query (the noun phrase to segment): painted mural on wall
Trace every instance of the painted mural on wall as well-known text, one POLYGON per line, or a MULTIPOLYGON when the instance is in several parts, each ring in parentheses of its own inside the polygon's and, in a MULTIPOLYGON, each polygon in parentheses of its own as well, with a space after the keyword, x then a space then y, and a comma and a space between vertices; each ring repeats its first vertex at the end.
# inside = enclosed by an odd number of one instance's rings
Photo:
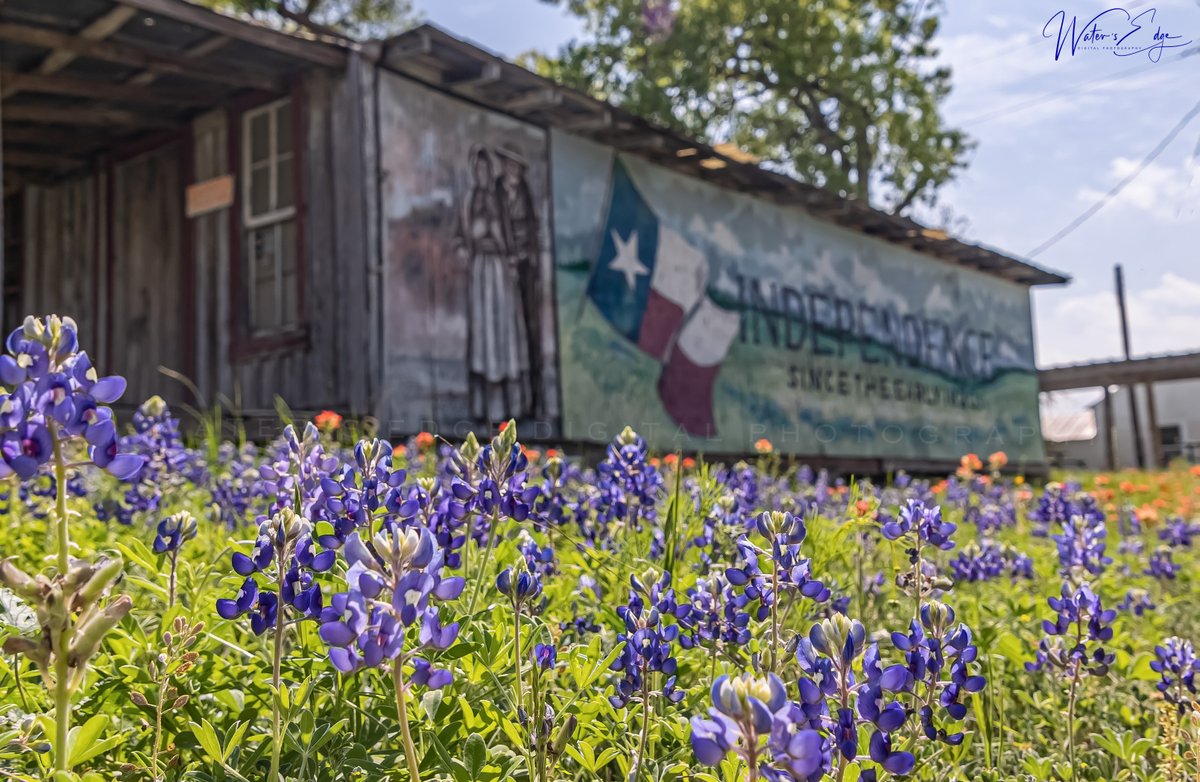
POLYGON ((953 459, 966 452, 1004 450, 1017 460, 1042 461, 1028 288, 935 260, 811 218, 802 212, 715 187, 569 135, 556 133, 551 143, 564 437, 603 441, 630 423, 660 449, 680 447, 718 453, 746 453, 764 436, 780 450, 805 455, 953 459))
POLYGON ((542 130, 439 94, 395 76, 384 75, 380 93, 381 166, 384 173, 382 206, 387 268, 385 279, 385 385, 391 431, 431 428, 447 431, 515 418, 535 424, 534 431, 543 437, 553 435, 559 412, 549 211, 549 183, 546 136, 542 130))

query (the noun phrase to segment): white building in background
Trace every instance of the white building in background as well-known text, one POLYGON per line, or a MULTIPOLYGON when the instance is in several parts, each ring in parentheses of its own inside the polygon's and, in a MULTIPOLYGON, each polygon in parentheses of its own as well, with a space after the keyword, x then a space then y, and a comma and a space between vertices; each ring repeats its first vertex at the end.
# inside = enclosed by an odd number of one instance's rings
MULTIPOLYGON (((1116 467, 1122 469, 1138 466, 1128 387, 1114 387, 1106 403, 1102 389, 1074 392, 1074 396, 1087 395, 1082 410, 1060 411, 1055 403, 1057 394, 1042 394, 1042 427, 1049 464, 1055 466, 1101 470, 1110 468, 1106 434, 1110 429, 1108 410, 1112 410, 1111 429, 1116 467)), ((1146 386, 1138 385, 1135 393, 1142 432, 1144 458, 1149 462, 1155 458, 1157 442, 1163 465, 1179 458, 1194 463, 1200 462, 1200 379, 1154 383, 1153 388, 1158 428, 1157 432, 1150 432, 1150 415, 1146 386)))

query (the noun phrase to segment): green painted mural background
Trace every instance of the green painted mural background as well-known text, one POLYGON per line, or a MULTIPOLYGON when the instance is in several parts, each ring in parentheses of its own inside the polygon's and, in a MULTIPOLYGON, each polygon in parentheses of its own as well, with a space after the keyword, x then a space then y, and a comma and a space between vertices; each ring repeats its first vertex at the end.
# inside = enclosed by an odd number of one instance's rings
POLYGON ((615 231, 609 219, 614 150, 557 132, 550 143, 564 438, 604 442, 629 423, 660 450, 679 448, 714 453, 749 453, 757 439, 767 437, 779 451, 809 456, 951 460, 967 452, 1006 451, 1014 462, 1043 462, 1028 288, 992 276, 955 266, 819 221, 801 212, 716 187, 624 155, 619 160, 659 223, 658 234, 675 231, 705 258, 705 298, 740 316, 740 330, 723 354, 711 392, 712 429, 692 434, 667 410, 659 390, 664 361, 647 353, 613 326, 597 303, 597 282, 590 284, 606 234, 615 231), (926 324, 923 338, 910 338, 898 324, 926 324), (953 341, 954 351, 937 338, 953 341))

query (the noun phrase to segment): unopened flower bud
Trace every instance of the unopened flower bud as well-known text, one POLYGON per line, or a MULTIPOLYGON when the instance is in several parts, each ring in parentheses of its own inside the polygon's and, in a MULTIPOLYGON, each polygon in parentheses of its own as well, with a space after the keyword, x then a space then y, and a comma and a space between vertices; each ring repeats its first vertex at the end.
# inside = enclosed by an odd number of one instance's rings
POLYGON ((76 596, 76 606, 81 608, 100 598, 103 594, 116 580, 122 572, 123 560, 119 555, 111 558, 102 558, 96 562, 91 576, 78 592, 76 596))
POLYGON ((15 566, 10 559, 0 560, 0 583, 6 586, 19 596, 27 600, 34 600, 39 596, 40 588, 36 580, 15 566))
POLYGON ((480 446, 474 432, 469 432, 459 449, 459 453, 468 464, 474 464, 481 450, 480 446))
POLYGON ((565 748, 573 736, 578 722, 577 717, 573 714, 567 716, 554 739, 552 749, 552 754, 556 757, 560 756, 565 752, 565 748))
POLYGON ((132 599, 127 595, 121 595, 102 610, 93 614, 76 628, 75 637, 71 645, 69 659, 73 667, 79 668, 97 652, 104 636, 128 614, 132 607, 132 599))

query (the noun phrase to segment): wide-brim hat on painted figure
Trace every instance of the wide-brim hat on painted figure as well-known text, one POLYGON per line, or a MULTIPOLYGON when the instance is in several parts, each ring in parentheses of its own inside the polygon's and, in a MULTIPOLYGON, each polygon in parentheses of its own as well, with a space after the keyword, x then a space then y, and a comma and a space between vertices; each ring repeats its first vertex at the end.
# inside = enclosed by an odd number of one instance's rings
POLYGON ((504 143, 495 149, 495 155, 503 160, 509 160, 515 162, 523 167, 528 167, 528 162, 517 147, 510 143, 504 143))

